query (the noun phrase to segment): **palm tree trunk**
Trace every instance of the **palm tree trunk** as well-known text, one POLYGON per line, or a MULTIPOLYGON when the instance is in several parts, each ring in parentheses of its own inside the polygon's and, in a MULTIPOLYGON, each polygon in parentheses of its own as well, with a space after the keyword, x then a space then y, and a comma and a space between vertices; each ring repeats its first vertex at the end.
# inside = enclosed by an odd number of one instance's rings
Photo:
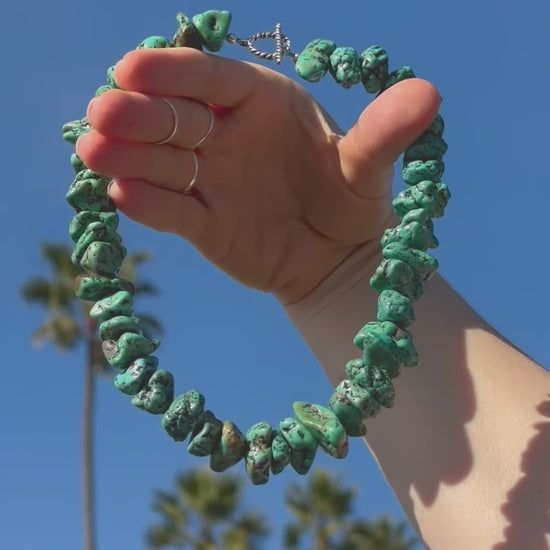
POLYGON ((94 341, 95 323, 87 320, 85 324, 87 330, 85 340, 87 361, 85 367, 85 374, 82 419, 82 482, 84 550, 95 550, 96 543, 95 538, 94 481, 93 456, 93 417, 95 390, 94 361, 94 341))

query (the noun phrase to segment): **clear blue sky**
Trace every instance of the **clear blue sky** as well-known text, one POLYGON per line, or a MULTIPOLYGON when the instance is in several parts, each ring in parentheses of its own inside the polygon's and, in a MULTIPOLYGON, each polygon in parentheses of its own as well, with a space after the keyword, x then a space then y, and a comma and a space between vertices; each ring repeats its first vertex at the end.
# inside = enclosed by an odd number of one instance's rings
MULTIPOLYGON (((45 269, 39 257, 39 241, 65 241, 71 213, 63 198, 73 175, 68 161, 71 148, 61 140, 61 123, 83 116, 89 98, 105 79, 105 69, 149 34, 173 35, 178 10, 191 15, 211 8, 233 11, 233 31, 242 36, 269 29, 279 20, 298 48, 317 36, 360 50, 378 42, 388 50, 392 67, 410 64, 418 75, 432 80, 441 90, 448 145, 446 181, 454 194, 445 218, 436 222, 441 272, 489 322, 543 365, 550 364, 546 335, 549 263, 546 222, 550 200, 547 128, 550 122, 548 65, 550 5, 546 0, 524 2, 463 0, 455 3, 436 0, 322 3, 307 0, 260 3, 227 1, 222 5, 195 1, 131 2, 60 0, 48 3, 5 1, 1 17, 3 85, 0 89, 1 149, 4 193, 0 203, 3 255, 3 369, 0 405, 0 487, 0 548, 23 550, 74 550, 81 547, 80 464, 81 355, 59 356, 50 346, 38 351, 29 347, 29 336, 42 320, 42 312, 22 304, 17 291, 23 281, 45 269)), ((331 391, 317 364, 272 298, 239 287, 207 265, 189 246, 174 237, 157 234, 124 220, 121 227, 129 250, 146 247, 154 252, 154 263, 143 272, 162 288, 162 296, 142 302, 140 308, 160 316, 167 328, 160 354, 162 365, 176 373, 177 389, 197 387, 218 416, 231 419, 244 428, 263 417, 274 422, 290 414, 294 399, 325 403, 331 391)), ((170 488, 176 471, 202 464, 162 434, 158 419, 135 410, 107 379, 99 382, 96 424, 97 497, 99 550, 142 547, 143 528, 155 518, 149 504, 153 488, 170 488)), ((402 511, 361 441, 354 441, 348 460, 339 462, 319 455, 317 463, 341 473, 358 490, 357 511, 366 516, 387 512, 402 517, 402 511)), ((309 89, 345 129, 350 126, 368 100, 361 88, 345 91, 328 80, 309 89)), ((290 471, 247 493, 248 503, 264 508, 276 530, 285 520, 282 491, 293 475, 290 471)), ((223 54, 237 56, 235 47, 225 46, 223 54)), ((266 548, 281 548, 277 535, 266 548)))

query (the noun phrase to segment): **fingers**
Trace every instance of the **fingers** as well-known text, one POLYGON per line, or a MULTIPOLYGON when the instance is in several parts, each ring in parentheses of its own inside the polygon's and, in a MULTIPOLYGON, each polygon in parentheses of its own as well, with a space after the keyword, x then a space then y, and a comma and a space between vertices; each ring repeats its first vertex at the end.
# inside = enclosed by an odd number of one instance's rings
POLYGON ((433 121, 437 114, 440 104, 440 96, 436 88, 428 82, 420 79, 410 79, 395 85, 380 96, 366 108, 356 123, 339 143, 339 148, 343 174, 351 187, 360 195, 369 198, 376 198, 388 193, 390 188, 392 166, 401 154, 433 121))

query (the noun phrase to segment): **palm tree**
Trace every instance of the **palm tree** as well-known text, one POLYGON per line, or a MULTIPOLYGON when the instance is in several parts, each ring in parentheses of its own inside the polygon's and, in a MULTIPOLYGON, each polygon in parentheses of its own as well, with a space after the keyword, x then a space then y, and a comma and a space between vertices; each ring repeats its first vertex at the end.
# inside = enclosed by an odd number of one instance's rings
MULTIPOLYGON (((79 301, 74 294, 74 278, 83 271, 71 263, 71 253, 69 247, 62 243, 42 243, 41 254, 49 266, 52 275, 51 279, 40 276, 34 277, 25 283, 20 289, 23 299, 27 302, 39 305, 46 310, 46 319, 32 335, 32 341, 36 346, 50 340, 58 350, 65 352, 74 350, 81 344, 85 345, 85 373, 82 418, 82 461, 84 548, 88 550, 95 550, 95 534, 93 482, 93 417, 95 389, 95 376, 99 374, 112 374, 113 370, 106 361, 101 350, 101 343, 97 336, 97 322, 88 316, 92 304, 79 301)), ((139 266, 150 258, 147 253, 141 252, 126 256, 120 276, 134 282, 139 266)), ((156 290, 152 283, 137 281, 135 285, 135 294, 155 294, 156 290)), ((156 333, 160 332, 161 326, 153 316, 141 316, 145 329, 156 333)))
POLYGON ((355 521, 350 527, 345 540, 340 550, 412 550, 417 547, 418 539, 408 534, 408 523, 404 521, 397 523, 387 516, 382 516, 374 520, 369 521, 359 520, 355 521))
POLYGON ((192 470, 177 476, 175 493, 156 491, 152 508, 161 515, 161 522, 148 528, 146 535, 147 544, 151 548, 189 548, 195 550, 255 550, 259 540, 268 534, 269 528, 263 516, 254 512, 242 511, 242 481, 236 476, 213 474, 206 470, 192 470))

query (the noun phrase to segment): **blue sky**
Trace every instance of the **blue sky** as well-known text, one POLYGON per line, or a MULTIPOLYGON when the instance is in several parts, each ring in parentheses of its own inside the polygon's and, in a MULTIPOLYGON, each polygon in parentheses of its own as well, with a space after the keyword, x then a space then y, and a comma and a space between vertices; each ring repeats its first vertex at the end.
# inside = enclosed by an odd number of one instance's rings
MULTIPOLYGON (((542 364, 550 364, 545 328, 548 305, 547 275, 550 265, 545 236, 550 196, 547 128, 550 122, 548 61, 550 5, 544 0, 520 3, 488 1, 347 2, 326 8, 316 1, 263 3, 228 1, 219 6, 196 1, 132 2, 61 0, 48 4, 5 1, 1 11, 3 85, 0 89, 1 146, 4 178, 4 199, 0 203, 5 268, 3 272, 3 394, 0 400, 0 476, 3 496, 0 506, 0 547, 21 550, 73 550, 81 546, 80 460, 81 355, 58 355, 50 346, 38 351, 29 346, 29 336, 42 320, 42 312, 22 304, 17 291, 23 281, 45 270, 39 256, 39 241, 67 241, 67 227, 72 214, 63 197, 73 175, 68 161, 71 148, 61 140, 60 126, 82 115, 96 88, 105 81, 105 69, 150 34, 173 35, 178 10, 192 15, 212 8, 233 11, 232 32, 246 36, 281 23, 297 49, 315 37, 327 38, 359 50, 378 42, 388 50, 392 68, 410 64, 418 75, 433 81, 441 90, 448 145, 446 181, 454 195, 444 219, 436 221, 442 275, 498 330, 542 364)), ((147 248, 154 252, 154 262, 142 272, 162 289, 160 297, 141 301, 140 308, 161 316, 166 328, 160 355, 163 366, 174 372, 178 386, 198 388, 219 417, 230 418, 243 428, 263 418, 276 422, 290 413, 293 400, 327 401, 331 388, 315 361, 272 297, 242 288, 208 265, 192 248, 176 237, 157 234, 123 219, 121 226, 128 249, 147 248)), ((96 423, 98 549, 141 548, 143 530, 154 518, 150 505, 153 488, 170 488, 177 471, 203 464, 162 434, 158 419, 135 410, 107 379, 99 381, 96 423)), ((402 518, 400 507, 361 441, 353 441, 349 459, 339 462, 319 454, 317 463, 345 476, 347 483, 357 488, 357 512, 367 517, 386 512, 402 518)), ((344 128, 348 128, 369 99, 361 88, 345 91, 329 80, 308 88, 344 128)), ((284 522, 283 490, 294 475, 289 471, 264 486, 247 490, 248 504, 263 507, 276 531, 284 522)), ((223 55, 242 56, 236 47, 224 46, 223 55)), ((281 547, 277 535, 266 548, 281 547)), ((293 74, 289 61, 282 71, 293 74)))

